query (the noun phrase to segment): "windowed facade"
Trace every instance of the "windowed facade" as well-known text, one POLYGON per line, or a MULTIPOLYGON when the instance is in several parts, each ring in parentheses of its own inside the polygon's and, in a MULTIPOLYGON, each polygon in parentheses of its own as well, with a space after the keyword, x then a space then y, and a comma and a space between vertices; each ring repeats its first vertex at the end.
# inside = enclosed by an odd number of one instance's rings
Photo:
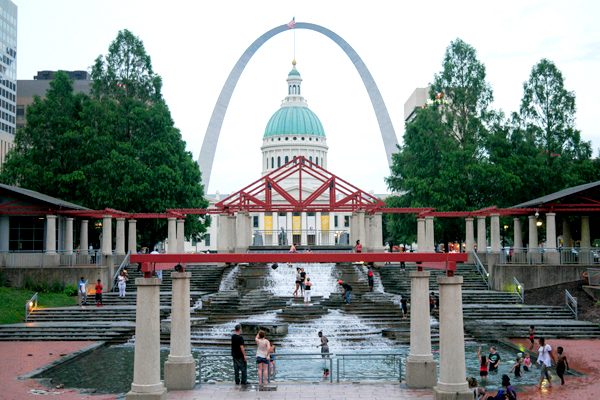
POLYGON ((209 247, 211 244, 210 238, 210 234, 208 232, 205 236, 204 241, 205 246, 209 247))
POLYGON ((253 226, 254 228, 258 228, 259 226, 259 216, 253 216, 253 226))
POLYGON ((349 227, 350 225, 350 217, 348 216, 344 216, 344 227, 349 227))
POLYGON ((10 217, 9 242, 9 251, 43 251, 45 243, 45 218, 20 217, 10 217))
POLYGON ((278 168, 281 167, 281 158, 282 157, 278 156, 277 161, 277 166, 278 168))
POLYGON ((336 227, 337 229, 338 225, 338 217, 336 214, 334 217, 334 227, 336 227))

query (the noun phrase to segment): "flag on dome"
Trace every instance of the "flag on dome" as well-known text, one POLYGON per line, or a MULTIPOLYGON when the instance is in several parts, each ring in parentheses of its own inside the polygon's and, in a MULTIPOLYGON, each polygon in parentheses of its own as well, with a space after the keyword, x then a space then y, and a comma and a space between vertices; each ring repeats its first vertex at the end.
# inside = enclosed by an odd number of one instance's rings
POLYGON ((289 29, 294 29, 295 27, 295 15, 293 18, 287 25, 289 29))

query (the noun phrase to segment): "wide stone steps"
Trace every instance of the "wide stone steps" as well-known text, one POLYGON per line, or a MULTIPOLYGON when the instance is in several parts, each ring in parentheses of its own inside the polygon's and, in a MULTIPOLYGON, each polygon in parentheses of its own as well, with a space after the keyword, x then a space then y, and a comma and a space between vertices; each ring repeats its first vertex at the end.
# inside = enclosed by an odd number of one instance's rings
MULTIPOLYGON (((224 267, 200 265, 186 265, 186 272, 192 272, 192 276, 190 280, 190 290, 211 293, 217 292, 223 275, 224 267)), ((142 276, 137 268, 132 268, 127 271, 131 280, 127 283, 126 292, 135 292, 137 289, 135 285, 135 279, 142 276)), ((160 291, 172 291, 172 287, 171 270, 167 271, 163 271, 163 277, 160 291)))

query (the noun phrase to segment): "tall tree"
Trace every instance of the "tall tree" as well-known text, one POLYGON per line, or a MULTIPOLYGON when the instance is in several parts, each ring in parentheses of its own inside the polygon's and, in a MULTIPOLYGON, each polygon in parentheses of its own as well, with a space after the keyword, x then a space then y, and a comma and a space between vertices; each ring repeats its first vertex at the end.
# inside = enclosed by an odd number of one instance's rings
MULTIPOLYGON (((200 171, 190 152, 185 151, 185 144, 160 93, 161 78, 153 73, 150 58, 145 52, 142 41, 128 31, 122 31, 111 45, 105 58, 99 56, 92 68, 93 86, 92 97, 73 93, 73 86, 66 74, 58 72, 45 99, 37 98, 29 108, 27 125, 16 134, 16 151, 12 152, 0 177, 4 182, 32 189, 95 209, 113 208, 128 212, 162 212, 170 208, 204 208, 209 205, 204 198, 200 171)), ((166 222, 157 220, 139 220, 138 225, 142 243, 151 246, 166 237, 166 222)), ((186 236, 199 238, 205 230, 206 219, 191 217, 186 219, 186 236)))

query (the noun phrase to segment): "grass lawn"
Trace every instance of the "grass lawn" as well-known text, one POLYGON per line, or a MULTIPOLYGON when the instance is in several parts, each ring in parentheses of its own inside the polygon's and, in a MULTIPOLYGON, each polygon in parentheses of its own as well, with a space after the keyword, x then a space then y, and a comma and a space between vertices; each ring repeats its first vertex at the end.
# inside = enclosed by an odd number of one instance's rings
MULTIPOLYGON (((0 324, 8 324, 24 322, 25 312, 25 302, 33 296, 35 292, 23 289, 10 288, 6 287, 0 287, 0 324)), ((71 297, 61 293, 38 293, 38 308, 43 308, 69 306, 78 305, 78 300, 76 296, 71 297)))

